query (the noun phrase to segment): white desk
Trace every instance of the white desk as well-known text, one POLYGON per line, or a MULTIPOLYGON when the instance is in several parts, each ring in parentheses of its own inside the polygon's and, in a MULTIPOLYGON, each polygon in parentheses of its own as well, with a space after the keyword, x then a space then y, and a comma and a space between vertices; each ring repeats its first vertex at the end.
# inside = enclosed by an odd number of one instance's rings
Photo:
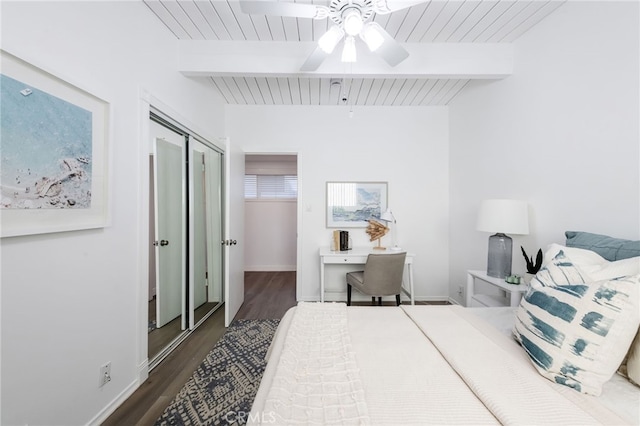
POLYGON ((518 285, 508 283, 503 279, 496 278, 488 276, 486 271, 472 270, 468 270, 467 275, 466 307, 477 306, 506 306, 517 307, 523 295, 528 290, 528 285, 523 283, 518 285), (505 292, 505 297, 496 297, 483 294, 479 294, 475 292, 475 281, 478 280, 487 283, 505 292))
MULTIPOLYGON (((320 265, 320 300, 324 303, 325 283, 325 266, 334 264, 352 264, 365 265, 368 254, 382 254, 395 253, 394 251, 386 250, 375 250, 371 247, 357 248, 346 251, 332 251, 327 247, 319 249, 320 265)), ((402 290, 410 299, 412 305, 415 305, 414 294, 414 287, 412 265, 415 254, 407 253, 404 261, 407 266, 409 277, 409 291, 403 286, 402 290)))

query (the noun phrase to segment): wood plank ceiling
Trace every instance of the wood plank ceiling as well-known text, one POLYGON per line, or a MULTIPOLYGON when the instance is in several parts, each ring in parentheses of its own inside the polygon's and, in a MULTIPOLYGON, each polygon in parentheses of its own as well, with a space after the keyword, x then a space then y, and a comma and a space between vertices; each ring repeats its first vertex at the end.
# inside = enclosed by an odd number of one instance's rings
MULTIPOLYGON (((419 106, 446 105, 468 84, 469 78, 434 78, 429 76, 413 78, 393 75, 393 68, 384 76, 356 78, 346 73, 332 77, 300 74, 291 76, 211 75, 206 77, 229 104, 268 105, 343 105, 345 96, 351 105, 419 106)), ((385 15, 374 15, 373 20, 379 24, 400 43, 511 43, 559 7, 565 0, 433 0, 385 15)), ((251 41, 316 42, 330 27, 330 19, 317 20, 300 18, 249 15, 242 13, 238 0, 144 0, 145 4, 179 40, 206 40, 242 42, 251 41)), ((328 5, 329 0, 280 0, 299 3, 328 5)))

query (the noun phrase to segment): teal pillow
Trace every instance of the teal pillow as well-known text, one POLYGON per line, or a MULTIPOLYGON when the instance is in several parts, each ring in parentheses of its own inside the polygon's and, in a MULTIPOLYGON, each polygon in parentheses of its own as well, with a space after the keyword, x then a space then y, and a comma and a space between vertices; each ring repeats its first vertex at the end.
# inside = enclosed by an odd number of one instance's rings
POLYGON ((567 231, 565 233, 567 247, 573 247, 585 249, 593 251, 609 261, 613 261, 640 256, 640 241, 636 241, 617 238, 585 232, 567 231))

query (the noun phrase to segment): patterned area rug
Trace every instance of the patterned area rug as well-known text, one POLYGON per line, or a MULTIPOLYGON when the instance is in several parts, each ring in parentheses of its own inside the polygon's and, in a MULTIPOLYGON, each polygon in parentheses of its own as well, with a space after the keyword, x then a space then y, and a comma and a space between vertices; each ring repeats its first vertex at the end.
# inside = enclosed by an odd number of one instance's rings
POLYGON ((267 320, 238 320, 233 322, 202 363, 157 421, 155 426, 174 425, 218 425, 245 424, 266 365, 264 358, 280 320, 269 319, 267 320))

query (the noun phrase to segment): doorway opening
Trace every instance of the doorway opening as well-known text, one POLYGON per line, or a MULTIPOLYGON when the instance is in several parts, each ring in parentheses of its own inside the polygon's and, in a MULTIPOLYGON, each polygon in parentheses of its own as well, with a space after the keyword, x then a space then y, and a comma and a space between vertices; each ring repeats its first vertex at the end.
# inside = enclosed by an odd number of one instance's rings
POLYGON ((245 154, 245 233, 246 243, 244 247, 245 253, 245 273, 262 272, 284 272, 297 271, 298 239, 298 154, 245 154))

